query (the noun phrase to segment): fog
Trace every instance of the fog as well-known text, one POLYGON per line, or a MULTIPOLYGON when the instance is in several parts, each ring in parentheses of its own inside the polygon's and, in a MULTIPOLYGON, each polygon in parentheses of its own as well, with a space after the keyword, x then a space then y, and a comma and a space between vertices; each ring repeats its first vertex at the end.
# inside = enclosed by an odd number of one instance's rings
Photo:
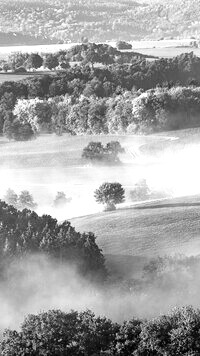
POLYGON ((73 309, 80 311, 91 309, 98 315, 105 315, 116 321, 121 322, 126 319, 127 320, 134 316, 141 317, 151 317, 168 311, 171 307, 189 304, 200 306, 200 302, 198 297, 200 290, 200 284, 198 273, 200 261, 197 266, 192 272, 186 268, 179 269, 176 273, 169 271, 156 281, 151 280, 151 285, 138 292, 133 288, 124 288, 124 284, 119 285, 110 283, 105 285, 98 286, 89 282, 78 274, 75 268, 66 264, 61 264, 50 260, 44 256, 28 256, 23 260, 13 262, 7 272, 6 278, 0 284, 0 298, 1 308, 0 329, 2 330, 7 327, 19 329, 20 325, 27 314, 43 312, 52 309, 60 309, 67 312, 73 309))
MULTIPOLYGON (((115 284, 98 287, 79 276, 74 267, 65 264, 61 265, 42 256, 28 256, 26 259, 14 262, 7 272, 7 276, 0 284, 0 299, 1 307, 0 330, 8 327, 18 328, 25 315, 54 308, 68 311, 72 309, 80 310, 91 309, 97 314, 105 315, 115 320, 120 321, 131 318, 132 316, 149 317, 165 312, 175 305, 192 304, 200 307, 199 297, 200 285, 198 274, 198 269, 191 271, 184 269, 152 284, 152 287, 143 288, 139 293, 133 287, 124 289, 115 284)), ((121 206, 125 207, 133 204, 129 196, 130 191, 139 180, 145 179, 152 193, 157 193, 167 197, 187 196, 200 194, 200 171, 199 166, 200 144, 191 143, 184 146, 170 145, 168 149, 155 153, 149 152, 141 153, 137 147, 125 142, 122 146, 126 148, 126 153, 120 157, 122 164, 118 166, 112 166, 108 167, 87 165, 75 167, 48 167, 10 168, 8 163, 1 166, 0 171, 1 180, 0 195, 2 199, 7 189, 12 188, 18 195, 21 190, 29 190, 38 204, 37 214, 50 214, 60 221, 78 216, 101 212, 103 207, 95 202, 93 195, 96 188, 105 181, 118 181, 126 188, 126 202, 121 206), (67 197, 71 197, 72 201, 66 204, 65 209, 56 209, 53 205, 53 201, 58 191, 64 191, 67 197)))
POLYGON ((126 202, 122 206, 132 205, 133 203, 130 199, 130 192, 138 181, 145 179, 152 193, 156 197, 176 197, 194 195, 200 194, 200 170, 198 165, 198 161, 200 153, 200 144, 195 144, 191 143, 184 146, 176 146, 175 150, 170 144, 168 149, 163 150, 156 154, 146 152, 142 154, 139 150, 139 146, 135 145, 131 146, 130 142, 122 144, 126 151, 121 157, 121 165, 117 166, 102 166, 87 164, 74 166, 38 167, 24 167, 11 168, 8 163, 0 167, 1 184, 0 187, 0 196, 2 200, 7 189, 11 188, 18 194, 23 190, 28 190, 33 196, 35 201, 38 205, 37 214, 50 214, 60 220, 68 219, 79 216, 101 212, 104 208, 95 202, 94 197, 94 190, 98 188, 100 184, 106 181, 112 182, 117 181, 123 185, 126 191, 126 202), (73 199, 62 209, 54 209, 53 202, 58 191, 63 191, 67 196, 73 199))

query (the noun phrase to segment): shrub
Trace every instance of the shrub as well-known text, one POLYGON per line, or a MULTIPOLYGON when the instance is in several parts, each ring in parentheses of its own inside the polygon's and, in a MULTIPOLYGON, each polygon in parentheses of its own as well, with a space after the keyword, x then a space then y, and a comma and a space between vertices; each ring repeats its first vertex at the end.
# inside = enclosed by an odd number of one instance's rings
POLYGON ((132 49, 132 45, 131 44, 124 41, 120 41, 118 42, 117 43, 117 49, 120 50, 127 50, 132 49))

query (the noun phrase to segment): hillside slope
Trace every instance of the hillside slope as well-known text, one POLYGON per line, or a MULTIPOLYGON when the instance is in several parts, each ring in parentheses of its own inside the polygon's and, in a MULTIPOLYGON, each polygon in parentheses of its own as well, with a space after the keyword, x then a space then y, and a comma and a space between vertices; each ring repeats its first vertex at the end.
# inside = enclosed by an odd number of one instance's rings
POLYGON ((200 31, 199 17, 200 13, 200 0, 175 0, 171 1, 153 0, 139 0, 135 1, 125 0, 114 0, 97 2, 93 0, 86 0, 78 3, 74 0, 69 2, 60 0, 48 0, 41 2, 37 0, 27 1, 16 0, 9 2, 6 0, 0 0, 0 11, 1 29, 6 32, 12 31, 32 35, 36 35, 56 39, 63 42, 70 41, 74 42, 80 41, 83 36, 88 37, 90 41, 101 41, 122 39, 127 40, 169 37, 180 38, 195 36, 198 38, 200 31))
POLYGON ((162 202, 144 204, 126 209, 122 209, 112 212, 107 212, 99 214, 72 219, 72 224, 80 231, 93 231, 97 236, 97 242, 105 254, 113 255, 134 256, 143 256, 154 257, 157 255, 162 255, 179 253, 188 254, 196 254, 200 253, 200 195, 193 197, 185 197, 166 200, 162 202))

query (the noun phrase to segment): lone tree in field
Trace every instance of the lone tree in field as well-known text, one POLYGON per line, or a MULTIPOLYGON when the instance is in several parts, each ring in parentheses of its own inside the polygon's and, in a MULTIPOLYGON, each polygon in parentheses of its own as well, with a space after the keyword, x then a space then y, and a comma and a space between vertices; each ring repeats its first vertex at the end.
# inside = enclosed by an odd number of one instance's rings
POLYGON ((116 208, 115 204, 119 204, 125 201, 125 191, 121 184, 119 183, 106 183, 108 182, 104 183, 94 192, 94 196, 97 202, 105 205, 105 211, 109 211, 117 209, 116 208))

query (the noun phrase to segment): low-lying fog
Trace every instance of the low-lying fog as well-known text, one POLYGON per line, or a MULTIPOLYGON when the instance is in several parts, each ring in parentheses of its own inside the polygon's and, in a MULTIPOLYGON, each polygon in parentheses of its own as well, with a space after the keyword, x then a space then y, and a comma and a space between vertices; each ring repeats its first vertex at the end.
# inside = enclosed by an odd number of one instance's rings
POLYGON ((124 187, 126 191, 126 202, 124 206, 131 204, 129 194, 139 180, 145 179, 151 191, 167 197, 171 196, 173 197, 200 194, 200 171, 198 162, 200 153, 200 144, 191 144, 174 151, 173 146, 168 150, 155 155, 145 153, 141 154, 138 148, 123 144, 127 152, 120 157, 122 164, 118 166, 100 166, 88 164, 76 166, 60 167, 40 167, 20 168, 12 169, 5 164, 0 169, 1 180, 0 191, 0 197, 2 200, 8 188, 13 189, 17 194, 23 190, 28 190, 33 196, 35 201, 38 205, 37 214, 51 214, 59 220, 95 213, 102 211, 103 207, 95 202, 94 197, 94 190, 98 188, 103 182, 107 181, 112 182, 116 181, 121 183, 124 187), (70 203, 66 204, 65 209, 54 209, 53 202, 58 191, 63 191, 67 197, 72 198, 70 203))
MULTIPOLYGON (((180 196, 200 194, 200 170, 199 166, 200 144, 191 144, 174 151, 173 147, 169 150, 156 155, 140 153, 135 147, 124 145, 126 149, 126 154, 121 156, 122 165, 106 167, 89 165, 76 167, 48 168, 12 169, 5 165, 0 168, 1 183, 0 188, 0 197, 2 198, 9 187, 18 193, 22 190, 29 190, 38 204, 38 214, 47 213, 61 220, 102 211, 102 206, 95 203, 93 196, 94 190, 105 181, 118 181, 126 188, 127 200, 126 204, 131 204, 128 193, 140 179, 146 179, 148 185, 152 191, 161 192, 169 196, 180 196), (72 198, 71 203, 66 204, 66 209, 55 209, 52 204, 58 190, 65 192, 66 196, 72 198)), ((134 290, 122 293, 116 288, 99 288, 91 285, 78 276, 75 270, 69 266, 56 264, 43 257, 33 256, 23 261, 15 263, 8 272, 7 278, 0 285, 0 302, 1 306, 0 319, 0 328, 11 327, 17 327, 27 313, 35 313, 52 308, 60 308, 67 311, 73 308, 79 310, 92 309, 96 313, 104 314, 116 320, 130 319, 132 315, 148 317, 166 311, 174 305, 191 304, 200 306, 199 298, 200 286, 198 272, 192 275, 185 270, 179 275, 173 276, 170 288, 167 290, 162 286, 156 284, 149 290, 139 294, 135 294, 134 290)))
POLYGON ((0 330, 9 327, 14 328, 18 328, 25 315, 32 313, 36 313, 51 309, 60 309, 66 311, 73 309, 80 311, 91 309, 98 315, 105 315, 119 322, 130 319, 134 316, 147 318, 166 312, 173 307, 189 304, 196 306, 200 306, 199 297, 200 288, 199 271, 199 263, 192 273, 185 268, 180 269, 174 274, 169 272, 160 279, 151 282, 150 286, 146 287, 140 292, 135 292, 133 287, 128 289, 121 286, 108 284, 104 286, 98 287, 85 280, 77 274, 75 269, 64 264, 60 264, 53 262, 42 256, 29 256, 23 260, 13 263, 7 273, 7 278, 2 282, 0 282, 0 302, 1 306, 0 319, 0 330))

